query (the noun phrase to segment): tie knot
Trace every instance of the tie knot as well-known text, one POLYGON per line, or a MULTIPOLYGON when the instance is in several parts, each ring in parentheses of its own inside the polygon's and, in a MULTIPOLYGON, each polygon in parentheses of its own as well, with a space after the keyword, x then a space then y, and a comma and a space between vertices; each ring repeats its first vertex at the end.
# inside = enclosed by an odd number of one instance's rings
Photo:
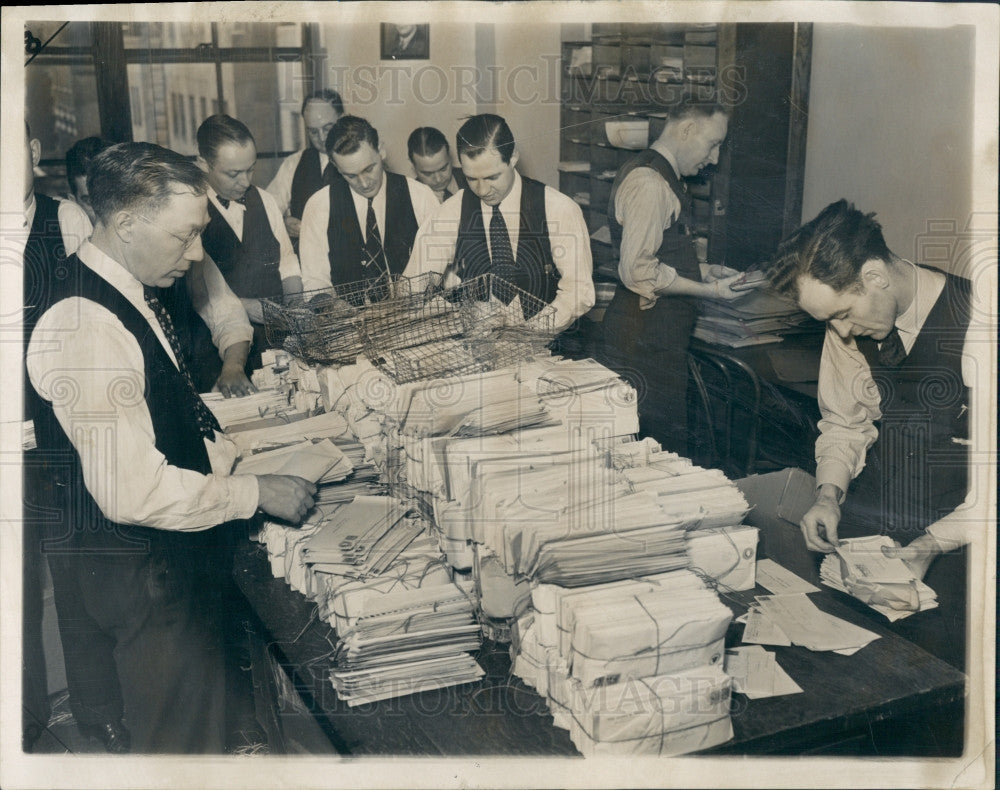
POLYGON ((246 198, 245 193, 244 196, 238 199, 232 200, 225 198, 221 197, 217 197, 218 201, 223 207, 228 209, 231 203, 234 203, 245 206, 246 198))

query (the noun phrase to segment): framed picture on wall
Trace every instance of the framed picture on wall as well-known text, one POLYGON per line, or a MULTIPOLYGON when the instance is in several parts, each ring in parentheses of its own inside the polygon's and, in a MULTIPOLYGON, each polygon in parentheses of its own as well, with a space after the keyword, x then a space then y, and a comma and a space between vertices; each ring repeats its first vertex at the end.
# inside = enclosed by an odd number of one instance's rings
POLYGON ((381 23, 381 60, 420 60, 429 58, 429 24, 403 24, 381 23))

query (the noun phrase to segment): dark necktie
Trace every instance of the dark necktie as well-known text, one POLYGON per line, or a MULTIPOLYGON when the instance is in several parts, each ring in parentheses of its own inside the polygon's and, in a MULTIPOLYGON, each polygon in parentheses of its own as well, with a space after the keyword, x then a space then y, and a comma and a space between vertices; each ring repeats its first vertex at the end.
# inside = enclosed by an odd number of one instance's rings
POLYGON ((373 263, 384 265, 388 272, 388 267, 385 261, 383 246, 373 206, 373 199, 369 198, 368 203, 366 221, 365 244, 367 259, 364 264, 366 266, 373 263))
POLYGON ((444 191, 444 200, 441 202, 447 201, 453 194, 450 190, 446 188, 444 191))
POLYGON ((878 355, 879 364, 885 367, 896 367, 907 357, 906 352, 901 338, 898 329, 894 326, 890 332, 880 343, 878 355))
POLYGON ((514 258, 507 226, 498 205, 493 211, 490 227, 490 245, 492 269, 501 271, 508 272, 514 267, 514 258))
POLYGON ((185 380, 191 396, 192 404, 192 410, 202 436, 214 441, 214 431, 221 431, 221 427, 215 417, 205 404, 198 393, 187 365, 171 316, 157 296, 152 288, 144 286, 144 299, 156 317, 160 326, 177 361, 179 371, 185 380))
POLYGON ((234 200, 230 200, 222 197, 217 197, 218 201, 224 208, 228 209, 230 203, 237 203, 245 206, 246 197, 245 195, 239 199, 234 200))

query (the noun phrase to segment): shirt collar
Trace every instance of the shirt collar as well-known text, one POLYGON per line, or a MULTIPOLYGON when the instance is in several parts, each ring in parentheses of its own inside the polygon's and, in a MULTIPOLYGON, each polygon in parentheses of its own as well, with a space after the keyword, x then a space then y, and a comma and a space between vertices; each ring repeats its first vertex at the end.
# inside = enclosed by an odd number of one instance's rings
MULTIPOLYGON (((521 200, 522 181, 519 174, 515 169, 514 174, 514 181, 511 189, 507 196, 503 199, 499 205, 502 214, 506 215, 519 212, 521 200)), ((492 216, 493 207, 491 207, 481 201, 484 211, 484 215, 492 216), (490 209, 487 215, 486 209, 490 209)))
POLYGON ((914 295, 909 306, 895 319, 895 327, 901 334, 914 336, 918 334, 930 312, 944 288, 945 278, 937 272, 915 265, 908 261, 903 261, 914 269, 914 295))
POLYGON ((32 189, 29 202, 25 203, 24 214, 26 223, 26 227, 30 229, 33 223, 37 207, 37 202, 34 191, 32 189))
POLYGON ((680 179, 679 167, 675 156, 671 150, 657 139, 650 147, 665 158, 669 163, 673 169, 676 176, 680 179))
POLYGON ((109 256, 87 239, 80 247, 77 253, 79 259, 93 271, 105 280, 136 306, 145 304, 143 284, 139 281, 120 263, 109 256))

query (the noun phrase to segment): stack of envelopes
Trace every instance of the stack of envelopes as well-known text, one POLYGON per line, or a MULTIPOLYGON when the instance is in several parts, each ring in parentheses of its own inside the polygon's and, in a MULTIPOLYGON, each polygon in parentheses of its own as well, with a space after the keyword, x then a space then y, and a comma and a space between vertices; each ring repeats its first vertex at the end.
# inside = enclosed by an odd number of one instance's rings
POLYGON ((733 615, 695 573, 685 570, 573 589, 551 584, 532 585, 532 612, 520 619, 513 671, 547 697, 557 725, 569 729, 574 742, 583 754, 678 754, 712 746, 733 737, 728 708, 730 681, 723 673, 724 636, 733 615))
POLYGON ((904 618, 916 612, 936 608, 938 604, 935 591, 925 583, 900 559, 886 557, 882 552, 883 548, 897 545, 888 536, 874 535, 864 537, 842 540, 834 553, 826 556, 820 566, 820 575, 823 583, 863 601, 892 621, 904 618))
POLYGON ((361 606, 366 615, 355 618, 353 626, 340 633, 330 678, 339 696, 352 706, 366 702, 475 681, 485 673, 467 651, 477 650, 480 644, 480 628, 476 619, 473 586, 470 582, 456 582, 409 590, 401 590, 366 599, 361 606))

